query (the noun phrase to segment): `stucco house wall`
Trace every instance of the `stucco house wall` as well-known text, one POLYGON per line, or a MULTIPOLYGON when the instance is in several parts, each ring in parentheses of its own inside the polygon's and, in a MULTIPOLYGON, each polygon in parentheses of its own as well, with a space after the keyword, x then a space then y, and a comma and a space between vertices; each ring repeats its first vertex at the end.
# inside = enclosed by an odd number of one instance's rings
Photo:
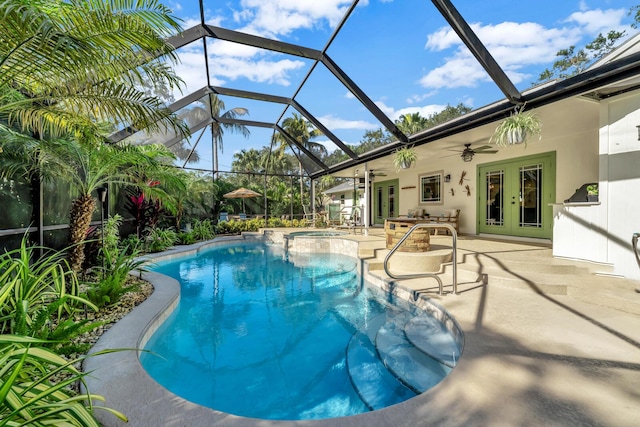
MULTIPOLYGON (((598 181, 598 139, 600 106, 598 102, 584 98, 575 98, 550 105, 536 111, 543 123, 541 138, 532 138, 526 146, 520 145, 504 148, 496 147, 500 151, 495 154, 476 154, 471 162, 463 162, 459 154, 425 157, 420 156, 414 168, 398 172, 400 192, 399 213, 405 214, 419 205, 419 176, 426 173, 442 171, 444 175, 451 174, 451 181, 443 184, 443 200, 442 204, 422 205, 429 213, 433 212, 437 213, 456 208, 461 209, 460 226, 461 233, 477 234, 477 224, 478 184, 477 169, 481 164, 549 152, 556 151, 556 203, 561 203, 568 198, 584 183, 598 181), (466 185, 470 188, 470 195, 467 195, 466 185), (464 171, 463 185, 459 185, 464 171)), ((452 145, 452 149, 460 148, 466 141, 464 135, 460 135, 458 144, 452 145)), ((497 124, 487 125, 491 133, 497 124)), ((483 145, 489 141, 479 141, 473 145, 483 145)), ((395 174, 391 173, 387 178, 395 178, 395 174)))
POLYGON ((637 126, 640 125, 640 90, 611 98, 601 103, 600 150, 600 175, 599 179, 601 207, 599 229, 606 233, 606 262, 613 265, 614 273, 633 279, 640 279, 640 269, 637 265, 631 244, 631 239, 634 232, 640 232, 640 143, 637 126))

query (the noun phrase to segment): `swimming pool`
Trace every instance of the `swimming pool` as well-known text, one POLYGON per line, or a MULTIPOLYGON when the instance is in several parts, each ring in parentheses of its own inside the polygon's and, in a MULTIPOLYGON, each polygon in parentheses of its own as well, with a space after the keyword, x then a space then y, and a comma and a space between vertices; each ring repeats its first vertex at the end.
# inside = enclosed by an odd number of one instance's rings
POLYGON ((159 263, 153 270, 178 278, 182 288, 180 305, 148 342, 140 360, 153 378, 172 392, 198 404, 241 416, 269 419, 317 419, 351 415, 387 406, 408 399, 436 384, 449 373, 459 352, 456 342, 437 321, 409 304, 364 286, 356 272, 356 259, 337 254, 284 255, 282 248, 259 243, 243 243, 212 248, 192 256, 159 263))

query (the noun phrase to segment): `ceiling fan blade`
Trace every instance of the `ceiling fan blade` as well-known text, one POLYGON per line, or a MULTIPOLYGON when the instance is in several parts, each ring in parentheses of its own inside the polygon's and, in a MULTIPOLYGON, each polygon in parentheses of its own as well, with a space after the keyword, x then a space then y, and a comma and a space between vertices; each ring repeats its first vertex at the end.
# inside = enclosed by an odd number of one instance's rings
MULTIPOLYGON (((462 151, 458 151, 455 153, 457 154, 450 154, 438 157, 440 158, 444 158, 448 157, 457 156, 461 155, 462 151)), ((456 150, 447 150, 450 151, 456 151, 456 150)))
POLYGON ((477 151, 479 150, 474 150, 475 154, 493 154, 498 153, 498 150, 483 150, 477 151))

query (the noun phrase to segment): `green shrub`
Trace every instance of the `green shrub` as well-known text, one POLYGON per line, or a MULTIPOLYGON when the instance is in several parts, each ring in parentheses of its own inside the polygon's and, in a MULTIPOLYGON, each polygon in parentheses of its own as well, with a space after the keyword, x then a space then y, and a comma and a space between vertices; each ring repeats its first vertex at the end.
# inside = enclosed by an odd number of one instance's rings
POLYGON ((52 333, 63 317, 70 317, 84 304, 97 311, 97 306, 79 296, 77 275, 71 271, 62 251, 47 251, 40 257, 36 256, 42 247, 28 246, 26 235, 22 240, 20 248, 0 254, 0 333, 15 333, 17 327, 27 333, 36 335, 52 333), (45 321, 36 321, 36 317, 48 316, 45 321), (49 308, 50 304, 55 304, 53 309, 49 308))
POLYGON ((71 344, 71 341, 78 336, 90 331, 105 323, 103 322, 89 322, 89 320, 77 320, 72 318, 62 319, 55 323, 51 322, 59 308, 65 303, 68 296, 66 296, 40 308, 32 318, 30 323, 26 321, 27 317, 22 305, 18 306, 15 315, 12 333, 18 335, 27 336, 48 341, 44 345, 56 351, 57 354, 71 354, 79 351, 84 353, 88 351, 90 347, 88 343, 81 346, 71 344))
POLYGON ((140 251, 130 251, 125 248, 122 250, 118 250, 116 256, 113 256, 105 249, 105 263, 104 267, 96 267, 98 282, 89 282, 85 283, 87 287, 86 294, 88 300, 98 307, 102 307, 115 304, 119 301, 122 295, 126 293, 138 289, 138 284, 126 286, 127 281, 129 277, 129 272, 140 268, 144 261, 137 259, 140 251))
POLYGON ((102 247, 112 254, 115 254, 118 249, 120 238, 119 229, 122 222, 122 217, 118 214, 113 215, 115 216, 111 216, 105 221, 102 232, 103 233, 101 237, 102 247))
POLYGON ((210 240, 214 238, 216 234, 211 220, 205 219, 207 220, 195 220, 192 225, 192 229, 191 232, 196 240, 199 241, 210 240))
POLYGON ((160 228, 153 228, 144 239, 146 252, 160 252, 168 249, 178 242, 178 233, 172 228, 168 228, 164 229, 160 228))
POLYGON ((189 245, 195 243, 196 243, 197 240, 194 235, 193 232, 182 232, 178 234, 179 243, 182 245, 189 245))
POLYGON ((138 254, 144 251, 144 245, 142 240, 138 238, 136 234, 132 234, 121 240, 120 245, 121 250, 128 254, 138 254))
MULTIPOLYGON (((100 396, 89 394, 77 394, 70 391, 71 385, 79 381, 83 382, 84 373, 79 372, 73 365, 80 364, 82 358, 68 361, 42 346, 44 341, 18 335, 0 335, 0 409, 0 425, 16 426, 20 425, 37 426, 83 426, 96 427, 100 426, 93 414, 93 410, 97 407, 92 404, 94 400, 105 400, 100 396), (57 381, 53 378, 65 378, 57 381)), ((112 409, 100 406, 99 408, 110 412, 122 420, 127 421, 124 415, 112 409)), ((105 351, 94 355, 107 353, 105 351)))

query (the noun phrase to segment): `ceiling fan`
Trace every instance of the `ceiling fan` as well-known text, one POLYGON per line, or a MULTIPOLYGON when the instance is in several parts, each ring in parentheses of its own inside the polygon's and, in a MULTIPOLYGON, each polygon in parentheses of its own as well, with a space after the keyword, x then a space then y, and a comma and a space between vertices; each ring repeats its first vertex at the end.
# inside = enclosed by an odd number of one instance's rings
POLYGON ((383 171, 378 170, 377 172, 372 169, 373 170, 369 170, 369 179, 372 180, 376 177, 383 177, 388 175, 383 171))
POLYGON ((498 152, 495 148, 489 145, 486 145, 471 149, 471 143, 466 143, 463 150, 448 150, 451 151, 455 151, 461 153, 461 157, 463 161, 468 162, 472 161, 474 154, 494 154, 498 152))

